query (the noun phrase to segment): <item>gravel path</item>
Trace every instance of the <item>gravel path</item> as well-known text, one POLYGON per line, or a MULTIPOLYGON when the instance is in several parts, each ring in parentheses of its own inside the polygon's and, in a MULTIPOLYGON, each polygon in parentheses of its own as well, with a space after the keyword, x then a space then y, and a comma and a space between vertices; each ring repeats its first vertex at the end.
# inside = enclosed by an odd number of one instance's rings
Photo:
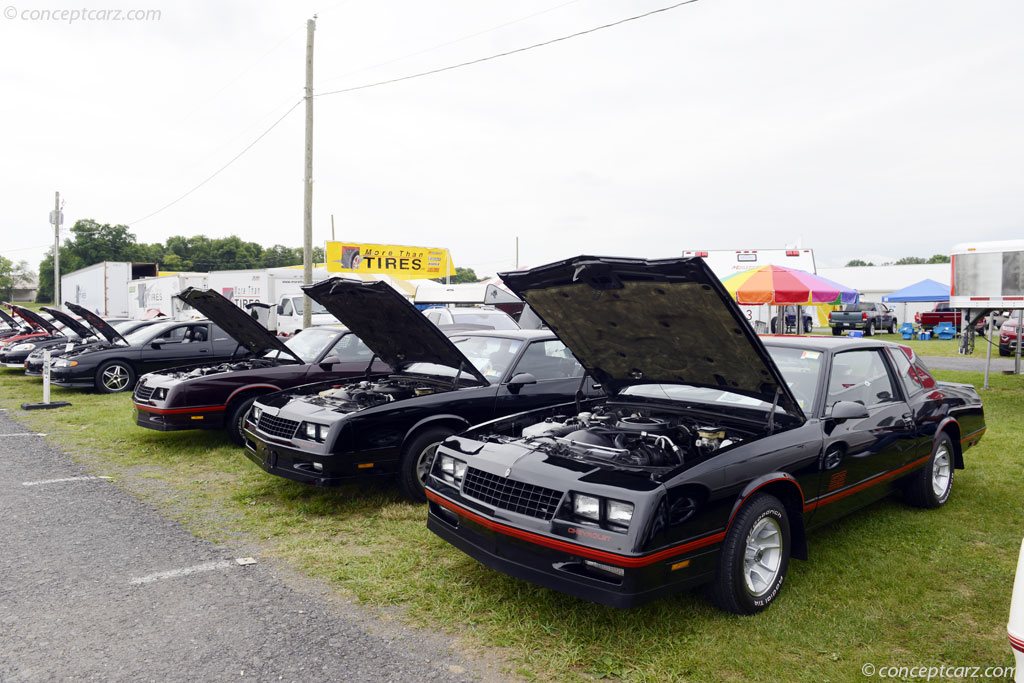
MULTIPOLYGON (((938 356, 922 356, 927 366, 932 369, 979 372, 985 372, 986 357, 978 354, 976 350, 975 355, 969 356, 944 357, 938 356)), ((1014 357, 1000 357, 997 352, 993 354, 990 370, 992 374, 1000 373, 1004 370, 1014 370, 1014 357)), ((1024 359, 1021 364, 1024 366, 1024 359)))
POLYGON ((0 681, 81 680, 124 681, 220 681, 224 680, 297 681, 391 681, 476 679, 465 662, 459 661, 443 636, 376 622, 373 616, 348 614, 357 608, 339 606, 315 590, 288 580, 287 571, 262 563, 242 567, 235 562, 238 552, 197 539, 108 480, 91 475, 8 415, 0 411, 0 518, 4 527, 0 555, 0 681))

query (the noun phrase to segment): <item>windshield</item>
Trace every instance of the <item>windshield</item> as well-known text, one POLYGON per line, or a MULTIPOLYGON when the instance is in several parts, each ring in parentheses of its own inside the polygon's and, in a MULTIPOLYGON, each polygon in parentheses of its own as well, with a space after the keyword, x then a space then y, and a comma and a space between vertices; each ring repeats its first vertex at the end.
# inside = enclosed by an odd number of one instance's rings
MULTIPOLYGON (((323 305, 316 301, 312 301, 311 312, 310 310, 311 315, 324 314, 329 314, 329 312, 323 305)), ((304 297, 297 297, 297 298, 292 299, 295 311, 295 315, 302 315, 304 307, 304 297)))
MULTIPOLYGON (((492 384, 499 382, 515 358, 523 342, 518 340, 497 337, 477 336, 450 337, 453 343, 473 364, 480 373, 492 384)), ((431 363, 414 363, 405 368, 405 372, 454 377, 458 369, 431 363)))
MULTIPOLYGON (((818 378, 821 370, 822 352, 784 347, 768 347, 769 352, 794 395, 801 410, 808 411, 813 404, 817 392, 818 378)), ((769 410, 772 404, 755 398, 718 389, 678 384, 641 384, 627 387, 621 391, 620 395, 693 402, 727 404, 769 410)))
MULTIPOLYGON (((339 334, 336 330, 321 328, 308 328, 289 338, 283 343, 306 363, 312 363, 328 345, 333 343, 339 334)), ((271 350, 264 355, 268 358, 276 358, 280 353, 276 350, 271 350)), ((280 357, 288 357, 282 353, 280 357)))

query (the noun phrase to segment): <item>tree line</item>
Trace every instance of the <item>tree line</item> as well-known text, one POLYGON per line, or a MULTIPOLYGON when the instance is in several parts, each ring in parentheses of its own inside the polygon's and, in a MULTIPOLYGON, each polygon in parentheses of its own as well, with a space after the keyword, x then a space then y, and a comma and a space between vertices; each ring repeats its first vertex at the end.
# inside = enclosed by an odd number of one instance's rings
MULTIPOLYGON (((937 254, 928 258, 911 256, 901 258, 893 262, 886 262, 878 264, 883 266, 890 265, 936 264, 948 264, 951 260, 949 255, 937 254)), ((853 259, 846 264, 847 267, 875 266, 876 264, 872 262, 868 262, 861 259, 853 259)))
MULTIPOLYGON (((212 238, 204 236, 170 236, 162 243, 140 243, 126 225, 101 224, 91 219, 76 221, 71 230, 71 236, 60 246, 60 270, 63 275, 103 261, 129 261, 158 263, 161 270, 203 272, 223 270, 269 268, 299 265, 303 262, 303 247, 289 247, 278 244, 268 247, 235 236, 212 238)), ((53 247, 47 251, 39 268, 39 284, 36 301, 42 303, 51 303, 53 290, 53 247)), ((472 269, 457 268, 458 274, 452 277, 452 282, 474 282, 478 280, 472 269)), ((324 263, 324 251, 322 247, 313 247, 313 263, 324 263)), ((5 285, 4 272, 0 261, 0 293, 5 285)))
MULTIPOLYGON (((91 219, 78 220, 71 229, 71 236, 60 246, 60 270, 63 275, 103 261, 157 262, 162 270, 204 272, 216 270, 267 268, 298 265, 303 262, 302 248, 279 245, 265 247, 255 242, 246 241, 234 235, 222 238, 212 238, 204 236, 170 236, 162 243, 140 243, 126 225, 101 224, 91 219)), ((51 247, 40 264, 37 302, 51 303, 53 289, 53 248, 51 247)), ((323 247, 313 247, 313 261, 322 263, 324 258, 323 247)))

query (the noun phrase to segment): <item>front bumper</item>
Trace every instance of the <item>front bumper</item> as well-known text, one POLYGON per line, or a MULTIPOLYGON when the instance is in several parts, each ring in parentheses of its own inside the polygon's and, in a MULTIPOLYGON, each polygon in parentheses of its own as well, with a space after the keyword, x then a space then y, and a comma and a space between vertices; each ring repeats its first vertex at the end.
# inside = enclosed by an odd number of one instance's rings
POLYGON ((315 486, 328 487, 351 482, 355 479, 369 476, 394 474, 397 463, 397 455, 391 449, 345 454, 317 454, 296 447, 287 442, 261 434, 247 417, 243 430, 245 438, 244 455, 272 475, 315 486))
POLYGON ((135 421, 138 426, 159 431, 175 431, 201 429, 222 429, 224 425, 224 406, 212 406, 192 408, 172 408, 166 409, 135 402, 133 408, 135 421))
POLYGON ((93 369, 84 369, 64 367, 59 368, 51 367, 51 381, 58 386, 68 387, 91 388, 95 386, 95 380, 93 374, 93 369))
POLYGON ((477 511, 428 489, 428 529, 466 554, 492 569, 547 588, 612 607, 629 608, 705 583, 713 577, 718 555, 717 543, 707 544, 696 550, 661 560, 648 561, 652 556, 635 555, 614 557, 586 546, 579 546, 543 536, 497 521, 482 510, 477 511), (587 560, 622 570, 620 576, 588 564, 587 560))

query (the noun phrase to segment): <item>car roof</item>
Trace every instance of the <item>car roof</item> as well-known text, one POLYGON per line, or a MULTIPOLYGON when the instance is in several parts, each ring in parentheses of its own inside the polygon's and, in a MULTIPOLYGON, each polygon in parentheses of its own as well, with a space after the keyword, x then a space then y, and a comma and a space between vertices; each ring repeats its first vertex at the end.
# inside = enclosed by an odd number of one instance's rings
POLYGON ((858 348, 863 348, 867 346, 890 346, 894 347, 899 345, 887 341, 841 336, 843 337, 831 337, 812 335, 765 335, 760 337, 765 346, 781 346, 833 352, 858 348))
POLYGON ((453 329, 449 336, 473 336, 498 337, 526 341, 531 341, 539 339, 557 339, 556 335, 549 330, 525 330, 521 329, 507 330, 464 330, 453 329))

